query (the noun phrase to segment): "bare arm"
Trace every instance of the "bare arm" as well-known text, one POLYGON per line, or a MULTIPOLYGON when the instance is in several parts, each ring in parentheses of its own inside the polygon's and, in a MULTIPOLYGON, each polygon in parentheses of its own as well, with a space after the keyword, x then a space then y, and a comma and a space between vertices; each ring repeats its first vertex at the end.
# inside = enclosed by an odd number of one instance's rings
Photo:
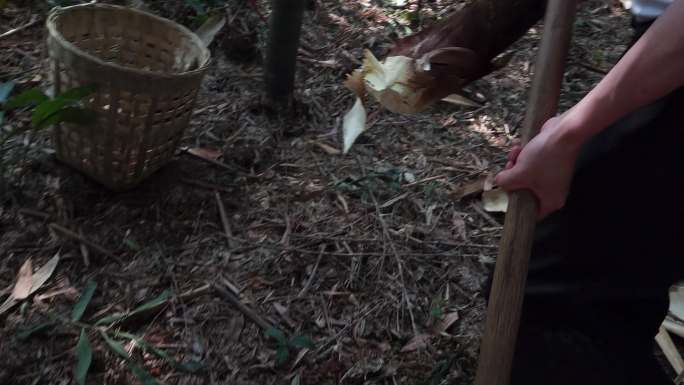
POLYGON ((523 148, 513 146, 506 169, 497 176, 496 182, 506 190, 528 189, 535 193, 540 203, 540 217, 564 206, 571 180, 578 151, 587 140, 629 113, 658 99, 684 85, 684 0, 678 0, 659 18, 599 84, 576 105, 562 115, 546 122, 540 133, 523 148))
POLYGON ((571 143, 580 145, 590 137, 604 129, 625 115, 664 96, 684 84, 684 1, 675 1, 667 10, 635 44, 601 82, 582 100, 565 115, 566 120, 564 124, 571 143))

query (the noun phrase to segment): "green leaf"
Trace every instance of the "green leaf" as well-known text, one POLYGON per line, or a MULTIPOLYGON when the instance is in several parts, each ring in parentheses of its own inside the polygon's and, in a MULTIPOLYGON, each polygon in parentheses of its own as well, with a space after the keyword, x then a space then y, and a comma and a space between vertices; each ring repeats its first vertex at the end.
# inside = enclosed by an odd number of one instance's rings
POLYGON ((6 102, 15 85, 15 82, 10 80, 10 81, 4 83, 0 83, 0 104, 2 104, 6 102))
POLYGON ((129 360, 130 356, 121 343, 113 339, 105 332, 101 331, 100 333, 107 344, 111 350, 125 360, 129 360))
POLYGON ((131 361, 127 361, 127 365, 129 369, 140 381, 144 385, 159 385, 155 378, 151 376, 148 372, 131 361))
POLYGON ((81 329, 81 333, 76 347, 77 362, 74 371, 74 375, 76 382, 80 385, 85 385, 86 376, 90 366, 92 359, 92 350, 86 334, 85 329, 81 329))
POLYGON ((47 96, 38 88, 31 88, 8 100, 5 106, 7 108, 14 108, 25 107, 31 105, 36 105, 40 104, 49 100, 48 96, 47 96))
POLYGON ((79 101, 89 95, 93 94, 96 90, 94 86, 85 86, 71 89, 60 94, 54 99, 63 99, 73 101, 79 101))
POLYGON ((0 111, 0 128, 1 128, 4 121, 4 116, 5 112, 4 111, 0 111))
POLYGON ((165 360, 173 367, 179 370, 191 373, 193 373, 203 368, 203 366, 200 362, 194 361, 189 361, 184 363, 180 363, 164 351, 151 345, 141 337, 125 332, 118 332, 117 337, 129 338, 145 349, 150 351, 159 357, 165 360))
POLYGON ((274 338, 279 344, 280 345, 287 345, 287 340, 285 334, 280 330, 273 327, 270 328, 265 331, 265 335, 268 337, 274 338))
POLYGON ((442 319, 444 316, 444 310, 443 308, 445 304, 445 300, 440 297, 437 297, 433 299, 430 310, 430 314, 433 318, 438 319, 442 319))
POLYGON ((138 313, 144 312, 155 308, 159 306, 165 302, 169 299, 172 293, 171 289, 167 289, 162 292, 159 296, 152 300, 134 309, 131 313, 131 315, 138 313))
MULTIPOLYGON (((144 385, 159 385, 155 378, 151 376, 148 372, 133 362, 122 344, 113 339, 105 332, 101 332, 101 334, 112 351, 122 357, 126 362, 129 369, 141 382, 144 385)), ((136 337, 136 336, 126 333, 117 333, 117 336, 128 337, 126 336, 136 337)))
POLYGON ((97 286, 96 282, 89 279, 81 296, 78 301, 73 308, 71 314, 71 320, 75 322, 81 319, 86 309, 92 298, 97 286))
POLYGON ((288 359, 289 355, 289 351, 287 347, 288 346, 280 346, 276 351, 276 358, 275 362, 276 366, 280 366, 286 363, 288 359))
POLYGON ((122 319, 128 316, 130 314, 128 313, 114 313, 114 314, 104 317, 96 322, 96 326, 104 325, 113 323, 122 319))
POLYGON ((129 247, 131 250, 136 251, 137 251, 141 249, 140 245, 133 239, 132 238, 128 238, 124 240, 124 242, 128 248, 129 247))
POLYGON ((436 319, 440 319, 444 316, 444 312, 442 308, 438 305, 434 305, 431 309, 430 313, 432 317, 436 319))
POLYGON ((155 308, 163 304, 171 296, 172 292, 169 288, 161 293, 158 297, 148 302, 143 304, 131 311, 126 313, 118 313, 105 317, 101 319, 96 322, 95 326, 110 324, 128 318, 137 314, 145 312, 155 308))
POLYGON ((312 339, 307 336, 295 336, 290 340, 289 344, 291 347, 300 349, 305 348, 312 348, 314 345, 312 339))
POLYGON ((27 329, 20 330, 17 334, 17 338, 22 341, 29 339, 33 335, 39 334, 48 330, 55 326, 57 323, 54 321, 50 321, 48 322, 42 323, 27 329))
POLYGON ((32 117, 32 123, 35 125, 39 125, 45 120, 54 115, 62 109, 73 102, 65 99, 54 99, 52 100, 48 100, 41 103, 33 110, 32 117))
POLYGON ((86 124, 93 123, 96 119, 97 115, 95 111, 78 107, 64 107, 36 124, 38 128, 43 128, 63 122, 79 124, 86 124))

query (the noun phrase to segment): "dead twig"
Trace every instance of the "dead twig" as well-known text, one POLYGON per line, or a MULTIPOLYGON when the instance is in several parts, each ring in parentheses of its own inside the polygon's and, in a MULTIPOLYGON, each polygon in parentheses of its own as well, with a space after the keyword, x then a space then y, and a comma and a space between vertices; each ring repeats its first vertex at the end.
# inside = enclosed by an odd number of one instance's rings
MULTIPOLYGON (((319 253, 326 256, 337 257, 357 257, 361 256, 372 257, 383 257, 387 256, 387 252, 357 252, 353 253, 335 252, 327 252, 329 251, 322 252, 294 247, 278 247, 278 245, 273 245, 263 244, 256 247, 279 248, 284 251, 299 252, 297 253, 318 255, 319 253)), ((425 257, 423 258, 439 257, 458 256, 462 256, 462 254, 448 251, 431 253, 403 252, 397 252, 396 255, 400 257, 414 257, 418 258, 425 257)))
POLYGON ((235 295, 225 288, 221 286, 216 284, 211 285, 215 292, 219 294, 223 299, 230 303, 240 311, 254 322, 265 331, 274 328, 271 324, 255 312, 242 303, 235 295))
MULTIPOLYGON (((316 240, 320 241, 337 242, 364 243, 376 243, 381 241, 380 239, 370 238, 356 238, 346 237, 324 236, 297 234, 291 234, 291 237, 295 238, 316 240)), ((457 242, 441 240, 425 241, 421 240, 420 243, 427 244, 441 245, 455 247, 475 248, 498 249, 498 245, 479 244, 466 242, 457 242)), ((410 237, 408 240, 419 241, 414 238, 410 237)))
POLYGON ((415 321, 415 317, 413 313, 412 304, 409 298, 405 283, 404 276, 403 262, 390 235, 388 227, 382 216, 382 214, 376 198, 372 191, 369 192, 373 200, 378 220, 380 222, 383 234, 383 240, 388 243, 397 263, 398 271, 402 292, 402 296, 408 310, 414 335, 418 335, 418 330, 415 321))
POLYGON ((402 187, 409 187, 414 186, 432 181, 443 179, 447 177, 447 175, 437 175, 435 176, 427 177, 421 180, 416 181, 402 185, 402 187))
POLYGON ((289 217, 286 213, 284 219, 285 223, 285 227, 286 227, 282 235, 280 242, 281 245, 287 246, 289 243, 289 236, 291 232, 291 227, 292 229, 291 222, 289 217))
POLYGON ((470 205, 473 209, 479 213, 483 218, 493 226, 496 227, 500 227, 503 225, 500 223, 488 213, 478 204, 474 202, 473 201, 470 205))
MULTIPOLYGON (((181 178, 181 182, 198 187, 209 190, 214 190, 230 194, 234 194, 235 190, 228 187, 222 186, 201 181, 188 178, 181 178)), ((229 201, 230 205, 237 205, 235 202, 229 201)))
POLYGON ((325 252, 326 245, 324 244, 320 246, 320 252, 319 254, 316 262, 307 281, 302 289, 298 294, 297 297, 300 298, 304 296, 308 290, 312 283, 313 279, 314 279, 317 272, 318 267, 321 261, 323 254, 324 250, 325 252))
MULTIPOLYGON (((160 303, 133 317, 128 317, 121 320, 117 325, 119 326, 123 326, 132 322, 132 321, 141 319, 157 313, 169 304, 175 297, 169 297, 167 300, 160 303)), ((208 293, 211 291, 211 287, 208 283, 195 289, 191 289, 177 296, 178 300, 183 301, 188 301, 195 298, 208 293)))
POLYGON ((41 18, 36 15, 34 15, 30 21, 28 23, 5 32, 2 34, 0 34, 0 39, 3 39, 13 35, 23 30, 31 27, 41 21, 41 18))
POLYGON ((232 249, 233 245, 232 243, 233 235, 232 230, 226 213, 225 208, 220 195, 218 191, 215 191, 215 196, 222 223, 225 234, 227 239, 228 247, 232 249))
POLYGON ((585 69, 592 72, 602 75, 607 75, 609 71, 594 66, 586 63, 575 61, 573 61, 568 64, 573 65, 574 65, 585 69))
MULTIPOLYGON (((190 151, 188 147, 184 147, 180 149, 180 153, 189 155, 195 158, 206 162, 225 170, 242 177, 249 179, 256 180, 260 178, 261 174, 253 175, 247 172, 241 170, 235 167, 232 167, 225 163, 196 154, 190 151)), ((274 164, 271 168, 275 166, 274 164)))
MULTIPOLYGON (((89 267, 90 265, 89 251, 85 244, 81 243, 80 244, 80 249, 84 264, 85 267, 89 267)), ((79 234, 82 238, 83 237, 83 233, 81 228, 79 228, 79 234)))
POLYGON ((97 244, 74 232, 56 223, 50 223, 49 228, 56 232, 65 237, 70 238, 79 242, 98 252, 111 258, 120 265, 124 264, 122 260, 112 252, 97 244))
POLYGON ((44 220, 48 220, 50 217, 50 215, 46 213, 36 210, 28 208, 22 208, 18 210, 18 213, 22 215, 29 216, 44 220))

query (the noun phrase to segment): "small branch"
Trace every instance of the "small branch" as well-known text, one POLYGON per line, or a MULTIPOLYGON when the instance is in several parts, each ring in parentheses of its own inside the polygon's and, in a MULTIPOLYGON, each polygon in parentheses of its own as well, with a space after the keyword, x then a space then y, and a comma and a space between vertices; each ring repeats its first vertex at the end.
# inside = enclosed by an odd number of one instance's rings
POLYGON ((252 175, 247 172, 241 170, 237 168, 232 167, 225 163, 216 160, 201 156, 190 151, 188 147, 184 147, 180 149, 180 153, 189 155, 195 158, 206 162, 223 169, 228 171, 241 177, 252 179, 259 179, 259 175, 252 175))
POLYGON ((213 289, 217 293, 225 300, 230 303, 240 311, 254 322, 265 331, 274 328, 270 323, 265 320, 260 316, 241 302, 235 295, 228 290, 221 286, 216 284, 212 284, 213 289))
POLYGON ((5 32, 2 34, 0 34, 0 39, 6 38, 15 34, 38 23, 41 19, 38 16, 34 15, 30 21, 26 24, 15 28, 5 32))
POLYGON ((286 212, 284 216, 285 226, 286 227, 282 235, 281 239, 279 243, 286 247, 289 243, 289 236, 291 232, 291 228, 292 228, 290 219, 286 212))
POLYGON ((405 283, 404 275, 403 262, 390 235, 388 227, 382 216, 380 208, 374 194, 370 191, 374 203, 377 217, 382 227, 384 239, 389 244, 396 261, 398 269, 398 273, 402 290, 402 297, 408 310, 414 335, 418 335, 418 330, 415 321, 415 317, 413 311, 413 306, 409 298, 405 283))
MULTIPOLYGON (((125 318, 118 323, 117 324, 119 327, 127 325, 136 320, 147 317, 152 314, 155 314, 168 305, 174 298, 172 295, 170 298, 165 301, 160 303, 155 306, 148 309, 144 312, 130 317, 125 318)), ((188 301, 197 297, 211 292, 211 287, 208 283, 195 289, 191 289, 177 296, 178 299, 182 301, 188 301)))
POLYGON ((433 176, 424 178, 424 179, 409 183, 403 185, 400 187, 409 187, 414 186, 436 180, 443 179, 447 177, 447 175, 436 175, 438 176, 433 176))
MULTIPOLYGON (((355 238, 347 237, 325 236, 308 235, 298 234, 291 234, 291 237, 295 238, 316 240, 320 241, 337 242, 367 243, 376 243, 382 240, 371 238, 355 238)), ((477 248, 492 249, 498 249, 498 245, 493 245, 479 244, 464 242, 456 242, 440 240, 436 240, 432 241, 420 241, 420 243, 442 245, 456 247, 477 248)), ((410 240, 416 241, 416 240, 410 237, 410 240)))
POLYGON ((225 234, 227 238, 228 247, 231 248, 233 247, 232 243, 233 235, 229 221, 226 213, 225 208, 220 195, 218 191, 215 191, 215 196, 220 215, 225 234))
POLYGON ((320 252, 318 256, 317 260, 305 285, 302 289, 297 296, 299 298, 303 297, 306 293, 311 285, 313 280, 314 279, 317 272, 318 267, 321 261, 323 254, 327 245, 324 244, 320 246, 320 252))
MULTIPOLYGON (((82 242, 80 245, 80 249, 83 259, 84 265, 86 268, 90 266, 89 250, 88 249, 82 242)), ((79 228, 79 236, 83 237, 83 234, 82 229, 79 228)))
MULTIPOLYGON (((214 190, 230 194, 234 194, 236 192, 231 188, 205 182, 188 178, 181 178, 181 182, 201 188, 209 190, 214 190)), ((234 202, 230 202, 231 204, 235 204, 234 202)))
POLYGON ((50 215, 46 213, 36 210, 28 208, 22 208, 18 210, 18 213, 24 215, 33 217, 38 218, 44 220, 48 220, 50 217, 50 215))
POLYGON ((474 202, 473 201, 470 205, 473 209, 479 213, 483 218, 493 226, 496 227, 502 227, 502 224, 500 223, 488 213, 478 204, 474 202))
MULTIPOLYGON (((281 249, 284 251, 298 252, 304 254, 311 254, 316 255, 321 254, 326 256, 341 257, 385 257, 389 255, 385 252, 358 252, 354 253, 332 252, 328 252, 326 251, 322 252, 294 247, 279 247, 276 245, 267 245, 265 244, 258 247, 281 249)), ((428 253, 400 252, 397 251, 396 256, 403 257, 423 257, 427 258, 432 257, 437 257, 460 256, 461 254, 445 251, 444 252, 428 253)))
POLYGON ((49 224, 49 228, 65 237, 70 238, 79 242, 102 254, 107 256, 111 258, 115 261, 120 265, 124 264, 122 260, 112 252, 97 244, 70 230, 56 223, 49 224))
MULTIPOLYGON (((332 251, 319 252, 319 251, 303 249, 298 247, 278 247, 278 245, 269 245, 265 244, 257 246, 259 247, 272 248, 277 249, 305 254, 311 254, 315 255, 322 254, 331 257, 386 257, 387 253, 377 251, 373 251, 353 253, 343 253, 332 251)), ((397 251, 396 255, 400 257, 428 258, 437 257, 457 257, 462 255, 451 251, 447 251, 436 253, 423 253, 401 252, 397 251)))
POLYGON ((189 148, 185 147, 180 149, 181 153, 189 155, 197 159, 202 160, 218 167, 234 173, 238 171, 223 162, 202 156, 199 155, 190 151, 189 152, 189 148))
POLYGON ((588 64, 576 61, 570 62, 571 65, 575 65, 585 69, 592 72, 603 75, 607 75, 608 71, 605 70, 588 64))

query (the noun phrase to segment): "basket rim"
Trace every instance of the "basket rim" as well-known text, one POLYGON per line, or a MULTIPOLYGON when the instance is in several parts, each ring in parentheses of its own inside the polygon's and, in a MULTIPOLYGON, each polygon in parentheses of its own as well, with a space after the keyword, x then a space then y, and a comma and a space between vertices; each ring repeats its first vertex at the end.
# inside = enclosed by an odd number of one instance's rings
POLYGON ((198 36, 186 27, 169 19, 147 12, 137 9, 115 5, 95 3, 88 3, 64 7, 54 7, 47 18, 46 24, 50 37, 54 38, 61 44, 63 48, 78 56, 82 56, 102 66, 119 71, 161 79, 175 79, 187 77, 193 77, 205 72, 211 62, 211 53, 198 36), (103 60, 79 48, 64 37, 60 31, 58 31, 55 20, 63 13, 80 8, 94 8, 114 10, 124 12, 138 13, 144 17, 149 17, 157 20, 188 35, 191 40, 199 47, 202 54, 207 59, 197 69, 176 73, 171 73, 154 71, 130 67, 103 60))

